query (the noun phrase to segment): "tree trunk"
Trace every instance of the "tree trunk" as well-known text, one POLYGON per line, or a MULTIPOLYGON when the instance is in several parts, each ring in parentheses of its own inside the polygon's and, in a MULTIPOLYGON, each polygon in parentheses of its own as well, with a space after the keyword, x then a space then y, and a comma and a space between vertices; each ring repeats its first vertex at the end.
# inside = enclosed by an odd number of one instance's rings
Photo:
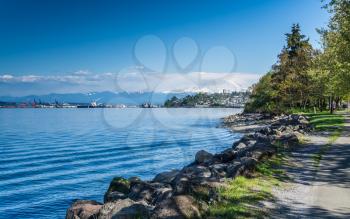
POLYGON ((338 109, 340 108, 340 103, 339 105, 340 101, 340 99, 341 98, 337 97, 335 99, 335 109, 339 110, 338 109))
POLYGON ((330 114, 333 114, 334 113, 333 100, 333 96, 330 96, 329 100, 330 114))
POLYGON ((321 113, 323 109, 322 103, 322 99, 320 97, 318 100, 318 107, 320 111, 321 113))

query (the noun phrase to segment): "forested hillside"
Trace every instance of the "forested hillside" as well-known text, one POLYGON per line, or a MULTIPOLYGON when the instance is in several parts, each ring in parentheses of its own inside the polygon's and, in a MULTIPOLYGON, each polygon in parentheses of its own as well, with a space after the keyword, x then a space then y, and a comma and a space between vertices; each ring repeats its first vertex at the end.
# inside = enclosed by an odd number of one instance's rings
POLYGON ((165 107, 231 107, 242 108, 247 101, 249 96, 249 92, 234 92, 230 93, 215 93, 211 94, 207 93, 200 93, 193 95, 189 95, 183 98, 172 97, 171 99, 167 100, 164 104, 165 107))

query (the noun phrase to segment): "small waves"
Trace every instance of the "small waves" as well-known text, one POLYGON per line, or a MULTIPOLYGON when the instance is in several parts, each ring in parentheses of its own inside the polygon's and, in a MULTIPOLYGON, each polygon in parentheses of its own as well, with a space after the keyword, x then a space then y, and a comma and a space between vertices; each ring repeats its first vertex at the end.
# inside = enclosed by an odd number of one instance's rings
MULTIPOLYGON (((99 111, 75 110, 68 110, 56 111, 44 110, 40 113, 33 113, 28 110, 12 110, 0 111, 0 118, 7 127, 0 125, 2 131, 0 135, 0 200, 2 204, 0 208, 0 214, 6 218, 54 218, 64 218, 65 210, 74 199, 93 199, 102 201, 103 195, 113 177, 118 175, 126 177, 135 176, 140 176, 144 179, 150 179, 156 174, 163 171, 181 167, 193 161, 194 154, 199 150, 204 149, 214 153, 231 146, 232 142, 240 137, 224 129, 216 128, 220 117, 238 112, 231 109, 211 109, 197 113, 198 109, 187 109, 182 118, 176 117, 176 129, 166 129, 161 126, 157 126, 149 117, 140 122, 139 127, 126 128, 125 130, 112 130, 101 120, 99 111), (43 208, 48 209, 52 212, 49 216, 43 213, 43 208), (196 115, 206 116, 203 120, 196 115), (21 122, 11 123, 13 119, 21 122), (64 115, 65 120, 60 119, 64 115)), ((123 111, 115 110, 108 113, 113 119, 110 124, 124 116, 123 111)), ((158 109, 157 116, 168 124, 172 124, 172 118, 166 112, 162 118, 162 110, 158 109)))

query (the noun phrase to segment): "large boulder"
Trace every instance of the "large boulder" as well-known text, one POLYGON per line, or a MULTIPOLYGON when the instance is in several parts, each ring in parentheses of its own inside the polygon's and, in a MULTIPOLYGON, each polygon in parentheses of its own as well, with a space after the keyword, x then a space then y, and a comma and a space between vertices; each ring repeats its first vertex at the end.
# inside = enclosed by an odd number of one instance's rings
POLYGON ((223 163, 219 164, 214 164, 210 166, 209 167, 210 170, 212 174, 215 178, 220 179, 226 177, 226 172, 228 164, 224 164, 223 163))
POLYGON ((261 152, 265 155, 271 156, 276 153, 277 148, 273 144, 269 142, 270 143, 257 143, 255 146, 253 152, 252 150, 252 154, 256 154, 260 152, 261 152))
POLYGON ((290 132, 282 133, 282 135, 277 138, 276 137, 277 142, 279 142, 282 146, 287 147, 291 147, 297 145, 299 142, 298 136, 293 132, 292 131, 290 132))
POLYGON ((129 197, 134 200, 144 200, 148 202, 148 203, 152 203, 154 193, 156 189, 153 185, 147 182, 145 182, 139 181, 141 182, 133 183, 133 184, 130 189, 129 197))
POLYGON ((132 219, 139 218, 146 219, 150 217, 150 208, 146 203, 140 202, 136 202, 132 200, 127 198, 127 199, 120 200, 112 202, 105 203, 101 208, 98 215, 98 219, 132 219))
POLYGON ((242 142, 238 144, 235 149, 235 158, 238 158, 236 159, 246 156, 247 153, 252 149, 254 145, 250 145, 249 147, 244 143, 242 142))
POLYGON ((212 175, 211 171, 208 167, 204 166, 196 165, 192 165, 194 166, 188 166, 184 168, 183 169, 176 177, 172 182, 172 186, 174 190, 174 194, 178 195, 187 194, 191 192, 192 192, 193 188, 194 185, 206 182, 207 180, 211 180, 212 175))
POLYGON ((211 172, 209 168, 205 166, 199 165, 191 165, 193 166, 188 166, 184 168, 183 169, 179 175, 185 175, 190 179, 193 181, 202 181, 203 179, 210 178, 211 176, 211 172))
POLYGON ((218 154, 214 155, 215 159, 219 160, 221 162, 225 163, 233 160, 236 156, 236 151, 233 149, 230 148, 218 154))
POLYGON ((191 181, 189 177, 188 177, 184 174, 180 174, 173 180, 172 185, 173 189, 174 187, 174 193, 177 194, 182 194, 189 193, 191 190, 191 181))
POLYGON ((128 196, 126 194, 116 191, 112 191, 110 192, 106 192, 104 196, 104 201, 105 203, 108 202, 116 201, 120 199, 124 199, 128 196))
POLYGON ((227 168, 227 177, 234 178, 240 174, 240 170, 242 166, 241 162, 239 161, 234 161, 234 162, 230 164, 227 168))
POLYGON ((153 219, 160 218, 182 219, 189 218, 202 218, 201 212, 202 206, 198 203, 196 201, 192 196, 186 195, 178 195, 164 201, 158 206, 157 206, 153 212, 152 217, 153 219))
POLYGON ((107 191, 104 196, 104 202, 106 202, 110 200, 114 200, 110 198, 115 196, 113 195, 115 194, 119 194, 119 193, 123 194, 127 195, 130 191, 130 181, 122 177, 115 177, 111 182, 107 191), (114 193, 114 192, 118 192, 118 193, 114 193))
POLYGON ((155 182, 167 183, 171 183, 171 182, 177 175, 180 171, 178 170, 170 170, 172 171, 164 172, 157 174, 153 180, 155 182))
POLYGON ((259 131, 259 132, 265 135, 269 135, 273 134, 273 129, 270 129, 272 128, 268 126, 263 128, 259 131))
POLYGON ((173 192, 173 190, 170 184, 166 184, 152 181, 153 182, 148 182, 138 181, 140 182, 135 182, 131 184, 130 192, 128 196, 130 198, 135 201, 146 201, 149 205, 154 205, 172 196, 173 192))
POLYGON ((242 159, 241 158, 242 167, 244 167, 240 170, 240 172, 241 170, 240 175, 243 175, 249 171, 253 170, 256 166, 258 162, 259 161, 252 157, 246 157, 242 159))
POLYGON ((76 200, 67 211, 66 214, 66 219, 92 219, 97 218, 98 213, 100 209, 102 206, 102 204, 98 202, 89 200, 76 200))
POLYGON ((245 143, 241 142, 239 142, 235 147, 236 150, 241 150, 246 148, 247 146, 245 143))
POLYGON ((251 156, 250 157, 256 160, 258 160, 258 161, 263 159, 264 157, 271 156, 273 155, 274 151, 267 149, 269 148, 264 148, 260 147, 262 148, 257 148, 257 149, 251 152, 251 156))
POLYGON ((176 206, 173 199, 167 199, 165 200, 164 200, 156 206, 151 216, 152 219, 158 219, 162 218, 173 219, 185 219, 185 217, 184 217, 176 206))
POLYGON ((310 123, 308 119, 306 117, 302 116, 300 116, 298 120, 299 123, 301 124, 308 125, 310 123))
POLYGON ((268 142, 272 139, 270 139, 269 136, 259 132, 256 132, 254 135, 254 139, 259 142, 268 142))
POLYGON ((201 164, 210 162, 213 158, 213 154, 210 153, 204 150, 201 150, 196 153, 195 158, 196 163, 201 164))
POLYGON ((154 205, 156 205, 164 200, 171 198, 173 194, 173 188, 170 186, 163 186, 165 187, 160 187, 155 190, 154 197, 152 203, 154 205))
POLYGON ((201 218, 200 207, 193 197, 188 195, 179 195, 181 196, 177 196, 173 197, 174 202, 181 213, 185 218, 201 218))

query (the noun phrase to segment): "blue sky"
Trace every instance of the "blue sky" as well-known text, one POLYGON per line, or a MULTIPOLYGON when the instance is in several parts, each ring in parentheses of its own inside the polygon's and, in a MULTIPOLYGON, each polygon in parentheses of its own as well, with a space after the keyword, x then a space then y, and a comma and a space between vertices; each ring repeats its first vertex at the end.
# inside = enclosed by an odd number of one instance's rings
MULTIPOLYGON (((218 50, 210 50, 214 52, 208 55, 204 64, 200 62, 210 48, 219 46, 233 52, 235 67, 229 70, 238 73, 262 74, 270 69, 284 43, 284 33, 288 32, 293 23, 300 23, 303 33, 310 37, 311 42, 317 47, 319 37, 315 29, 326 25, 329 16, 325 10, 321 8, 322 4, 320 0, 234 0, 210 1, 206 0, 188 1, 183 0, 173 1, 135 1, 59 0, 53 1, 39 0, 0 0, 0 75, 2 79, 0 86, 0 92, 15 95, 21 95, 21 85, 14 82, 23 83, 23 78, 30 76, 48 80, 62 76, 93 74, 97 77, 107 73, 116 73, 127 67, 143 64, 142 60, 135 60, 135 48, 139 39, 148 35, 157 36, 167 50, 163 53, 161 44, 144 42, 137 52, 160 66, 166 61, 165 66, 161 71, 173 73, 183 73, 182 69, 177 68, 172 55, 175 41, 184 37, 190 38, 198 47, 199 54, 194 65, 185 72, 222 72, 221 67, 232 61, 232 56, 223 54, 218 50), (12 88, 17 91, 7 91, 12 88)), ((177 56, 186 58, 189 54, 188 48, 178 50, 177 56)), ((23 94, 27 93, 28 84, 22 87, 23 94)), ((37 85, 32 84, 30 92, 34 92, 37 85)), ((39 80, 27 80, 26 83, 35 83, 39 80)), ((68 92, 71 90, 58 91, 54 89, 47 91, 68 92)))

